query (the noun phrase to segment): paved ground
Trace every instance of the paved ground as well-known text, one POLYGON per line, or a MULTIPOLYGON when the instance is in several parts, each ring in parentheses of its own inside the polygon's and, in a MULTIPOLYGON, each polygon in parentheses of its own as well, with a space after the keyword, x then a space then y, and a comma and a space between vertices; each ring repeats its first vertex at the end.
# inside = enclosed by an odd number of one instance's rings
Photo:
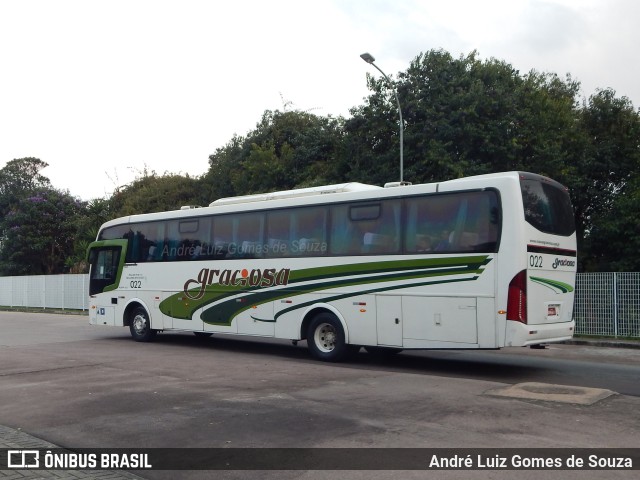
MULTIPOLYGON (((446 372, 421 372, 422 357, 413 369, 400 371, 365 358, 337 366, 310 361, 304 347, 213 338, 201 342, 190 336, 162 336, 153 345, 132 343, 125 329, 86 326, 85 319, 40 315, 12 318, 0 316, 0 424, 0 448, 104 447, 278 447, 421 448, 534 447, 570 448, 637 447, 640 443, 640 397, 613 394, 589 404, 496 396, 495 391, 519 383, 518 368, 510 368, 509 383, 447 376, 446 372)), ((138 475, 148 479, 193 478, 265 479, 368 478, 399 478, 394 472, 215 472, 148 471, 138 475)), ((0 471, 0 478, 136 478, 124 472, 0 471)), ((467 472, 443 471, 432 478, 509 478, 540 479, 542 472, 467 472)), ((544 472, 543 478, 586 480, 604 478, 603 472, 544 472)), ((577 395, 575 388, 531 385, 520 390, 537 394, 577 395)), ((637 478, 637 471, 607 471, 606 479, 637 478)), ((612 362, 622 361, 618 351, 603 346, 602 358, 612 362)), ((402 478, 425 478, 425 472, 403 472, 402 478)), ((592 359, 600 354, 587 350, 592 359)))

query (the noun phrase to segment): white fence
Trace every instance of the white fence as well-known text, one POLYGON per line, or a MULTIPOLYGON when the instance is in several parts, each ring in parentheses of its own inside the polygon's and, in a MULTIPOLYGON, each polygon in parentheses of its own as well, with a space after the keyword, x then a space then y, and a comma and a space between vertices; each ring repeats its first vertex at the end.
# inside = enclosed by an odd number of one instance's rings
POLYGON ((52 275, 0 277, 0 306, 16 307, 88 310, 88 274, 69 274, 67 275, 52 275))
MULTIPOLYGON (((628 273, 581 273, 577 275, 576 295, 574 310, 574 318, 576 322, 576 334, 618 337, 640 337, 640 273, 628 273)), ((0 306, 16 307, 88 310, 88 275, 84 274, 68 275, 0 277, 0 306)))

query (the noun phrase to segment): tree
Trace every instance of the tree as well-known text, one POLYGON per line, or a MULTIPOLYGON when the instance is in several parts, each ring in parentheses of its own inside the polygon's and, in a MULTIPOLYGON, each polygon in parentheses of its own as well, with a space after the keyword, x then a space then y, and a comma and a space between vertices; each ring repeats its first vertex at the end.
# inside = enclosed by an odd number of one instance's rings
POLYGON ((50 182, 48 178, 40 174, 41 170, 49 165, 37 158, 28 157, 9 161, 0 171, 0 273, 9 274, 13 272, 28 272, 30 267, 21 263, 20 256, 15 254, 16 243, 14 239, 16 231, 20 226, 22 208, 24 201, 38 189, 45 189, 50 188, 50 182))
POLYGON ((330 182, 337 177, 331 162, 340 146, 341 119, 323 118, 307 112, 295 111, 266 111, 254 130, 245 137, 236 136, 224 147, 218 149, 210 157, 210 168, 203 180, 209 187, 213 199, 222 197, 318 185, 330 182))
POLYGON ((28 157, 27 158, 15 159, 8 162, 0 171, 0 215, 4 216, 19 199, 38 188, 46 188, 50 187, 50 180, 46 177, 40 174, 40 171, 49 165, 38 158, 28 157))
MULTIPOLYGON (((557 177, 558 168, 566 159, 566 132, 571 130, 574 120, 575 97, 580 85, 569 78, 563 81, 555 75, 532 72, 523 76, 508 63, 496 60, 480 61, 476 52, 456 59, 444 51, 431 51, 417 56, 406 72, 400 72, 395 83, 405 120, 404 137, 405 178, 416 183, 448 179, 505 170, 529 170, 557 177)), ((370 78, 369 85, 373 93, 362 107, 352 109, 353 118, 346 122, 347 150, 357 157, 350 162, 356 174, 370 177, 381 183, 397 178, 396 168, 399 149, 396 101, 385 80, 370 78)))
POLYGON ((229 197, 239 194, 236 190, 231 180, 232 172, 241 169, 241 164, 246 155, 246 142, 244 137, 234 135, 232 139, 223 147, 218 148, 214 153, 209 156, 209 169, 203 177, 203 182, 211 200, 223 197, 229 197))
POLYGON ((209 201, 207 193, 203 188, 202 183, 199 179, 175 174, 167 174, 160 176, 153 172, 149 173, 145 168, 141 176, 129 185, 114 193, 111 199, 109 210, 112 218, 133 214, 148 213, 178 209, 186 205, 208 205, 209 201))
POLYGON ((342 119, 330 117, 323 117, 307 112, 295 110, 286 112, 274 111, 266 111, 257 127, 247 139, 250 143, 252 152, 257 147, 261 150, 271 151, 285 173, 276 189, 310 186, 326 183, 326 177, 334 174, 325 166, 336 155, 336 149, 340 143, 342 119))
POLYGON ((110 199, 94 199, 85 204, 84 208, 73 218, 72 222, 76 233, 73 245, 73 251, 69 253, 65 260, 65 267, 71 273, 87 273, 89 267, 86 256, 89 244, 96 239, 100 226, 108 220, 114 217, 111 211, 111 203, 110 199))
POLYGON ((583 139, 571 165, 567 182, 570 187, 578 221, 579 245, 584 264, 583 268, 589 270, 599 270, 640 269, 640 256, 638 252, 637 218, 640 211, 638 200, 640 193, 640 114, 626 97, 616 98, 612 89, 598 91, 579 112, 578 122, 583 139))
POLYGON ((64 192, 51 188, 35 190, 29 195, 18 198, 2 221, 5 234, 0 252, 0 271, 5 275, 54 274, 64 272, 66 259, 73 251, 77 230, 74 224, 75 219, 84 210, 84 203, 64 192))
POLYGON ((34 190, 36 188, 46 187, 50 186, 50 180, 46 177, 40 174, 40 171, 49 165, 37 158, 29 157, 9 161, 0 171, 0 197, 5 197, 13 195, 17 195, 21 192, 34 190))
POLYGON ((584 242, 585 256, 585 269, 596 271, 640 271, 640 224, 637 219, 640 215, 640 176, 636 175, 625 186, 624 190, 617 194, 615 200, 609 208, 595 217, 591 228, 584 242))

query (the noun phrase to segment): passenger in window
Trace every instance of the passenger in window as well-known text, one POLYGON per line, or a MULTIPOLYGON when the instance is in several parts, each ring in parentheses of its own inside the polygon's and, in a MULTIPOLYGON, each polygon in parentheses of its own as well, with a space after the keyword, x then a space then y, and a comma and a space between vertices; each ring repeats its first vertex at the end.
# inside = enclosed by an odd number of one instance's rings
POLYGON ((449 230, 443 230, 443 231, 440 236, 440 239, 438 243, 435 248, 435 251, 446 251, 450 249, 450 234, 449 230))
POLYGON ((191 260, 199 260, 202 253, 202 247, 201 242, 197 240, 193 242, 192 249, 190 252, 191 254, 191 260))
POLYGON ((385 243, 384 236, 375 233, 379 224, 374 220, 360 220, 351 222, 354 231, 349 249, 349 254, 364 254, 383 253, 385 243))
POLYGON ((417 253, 424 253, 433 251, 431 238, 427 235, 418 234, 416 237, 416 242, 415 247, 417 253))
POLYGON ((151 242, 151 243, 148 250, 147 258, 147 262, 155 261, 156 260, 156 256, 157 248, 155 244, 156 243, 151 242))

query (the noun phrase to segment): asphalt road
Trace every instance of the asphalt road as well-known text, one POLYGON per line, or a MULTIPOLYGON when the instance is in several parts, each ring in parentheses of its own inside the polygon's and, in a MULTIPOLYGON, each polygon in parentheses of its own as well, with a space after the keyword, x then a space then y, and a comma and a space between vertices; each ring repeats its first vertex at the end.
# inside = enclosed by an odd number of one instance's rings
POLYGON ((625 395, 640 396, 640 349, 606 348, 591 346, 560 345, 547 345, 543 350, 524 348, 508 348, 497 351, 429 351, 407 352, 390 362, 386 362, 386 368, 395 367, 404 372, 419 372, 425 374, 459 378, 476 379, 508 383, 537 382, 609 389, 625 395))
MULTIPOLYGON (((436 351, 404 353, 388 360, 375 359, 363 352, 344 364, 325 364, 310 359, 303 341, 298 347, 282 341, 263 341, 221 336, 202 340, 190 334, 161 334, 153 344, 133 343, 126 328, 90 327, 85 316, 0 313, 0 424, 29 433, 63 447, 109 448, 122 447, 423 447, 427 448, 502 447, 637 447, 640 439, 640 350, 564 345, 551 346, 544 350, 506 349, 499 351, 436 351), (495 397, 487 393, 506 385, 533 382, 605 388, 619 393, 591 406, 495 397)), ((328 472, 268 472, 260 478, 336 478, 328 472)), ((601 472, 564 472, 548 472, 545 478, 602 478, 601 472)), ((147 478, 177 478, 170 471, 143 472, 147 478)), ((215 478, 256 478, 241 472, 222 472, 215 478)), ((607 478, 634 478, 633 472, 607 472, 607 478)), ((181 477, 208 478, 201 472, 182 472, 181 477)), ((540 478, 539 472, 520 472, 519 478, 540 478)), ((439 478, 460 478, 455 472, 440 472, 439 478)), ((490 478, 514 478, 507 472, 495 472, 490 478)), ((365 472, 351 472, 349 478, 370 478, 365 472)), ((418 471, 402 478, 423 478, 418 471)), ((375 478, 393 478, 381 472, 375 478)))

